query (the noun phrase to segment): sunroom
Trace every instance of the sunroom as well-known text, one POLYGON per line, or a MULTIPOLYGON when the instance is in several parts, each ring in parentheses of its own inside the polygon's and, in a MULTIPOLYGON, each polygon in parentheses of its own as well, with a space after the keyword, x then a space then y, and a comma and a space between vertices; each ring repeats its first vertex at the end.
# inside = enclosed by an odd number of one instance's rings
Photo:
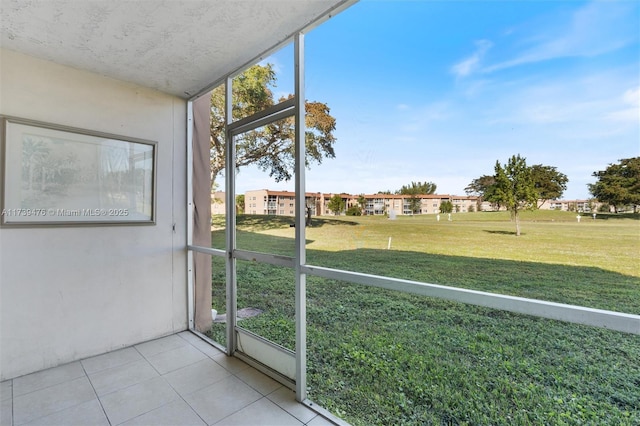
MULTIPOLYGON (((366 341, 377 336, 349 328, 349 320, 315 300, 319 288, 332 288, 334 297, 355 304, 353 295, 367 288, 374 296, 358 309, 380 316, 379 306, 390 300, 382 314, 404 318, 404 308, 394 311, 395 298, 415 297, 429 301, 414 314, 425 319, 427 310, 466 306, 477 316, 517 324, 524 317, 608 330, 635 338, 640 332, 640 315, 421 282, 408 276, 388 277, 373 265, 395 261, 382 252, 348 251, 341 256, 367 256, 372 269, 361 270, 307 248, 317 228, 307 227, 305 84, 305 37, 327 20, 353 6, 354 0, 250 1, 174 1, 162 2, 57 0, 30 2, 8 0, 1 3, 0 114, 2 118, 2 226, 0 230, 0 262, 2 425, 37 424, 340 424, 350 401, 338 404, 315 391, 317 377, 328 371, 359 375, 357 366, 365 364, 381 375, 389 374, 382 360, 370 358, 366 349, 347 346, 341 338, 366 341), (294 212, 285 232, 263 235, 238 215, 236 184, 248 176, 236 170, 238 148, 259 133, 281 128, 288 126, 291 186, 295 191, 294 212), (284 51, 292 78, 289 92, 276 103, 243 117, 234 116, 234 82, 246 69, 284 51), (225 170, 218 176, 211 176, 211 91, 223 94, 225 170), (224 189, 225 216, 211 220, 212 193, 224 189), (318 364, 336 362, 328 353, 337 349, 344 365, 334 370, 318 368, 318 364), (330 342, 314 346, 317 328, 333 332, 330 342)), ((387 345, 389 357, 399 356, 407 348, 390 340, 387 345)), ((339 396, 345 385, 342 377, 327 377, 339 396)), ((270 186, 275 180, 268 172, 255 182, 270 186)), ((437 330, 433 340, 448 341, 450 333, 437 330)), ((478 384, 477 393, 488 392, 486 384, 478 384)), ((400 412, 412 402, 397 401, 400 412)), ((399 386, 411 386, 413 382, 398 379, 399 386)), ((372 391, 370 405, 381 398, 372 391)))

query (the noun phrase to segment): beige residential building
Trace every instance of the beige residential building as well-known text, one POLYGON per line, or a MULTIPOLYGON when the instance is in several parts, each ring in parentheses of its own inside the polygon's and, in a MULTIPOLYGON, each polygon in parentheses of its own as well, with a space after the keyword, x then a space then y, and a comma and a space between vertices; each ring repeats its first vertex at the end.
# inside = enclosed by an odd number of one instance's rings
POLYGON ((225 192, 221 191, 217 191, 211 194, 211 215, 224 215, 226 210, 225 196, 225 192))
MULTIPOLYGON (((281 215, 290 216, 295 216, 295 193, 290 191, 273 191, 266 189, 245 191, 245 214, 281 215)), ((393 212, 397 215, 412 215, 409 195, 384 194, 364 194, 365 202, 363 211, 364 215, 384 215, 393 212)), ((442 202, 450 201, 453 205, 453 212, 460 213, 475 211, 478 197, 468 196, 453 196, 445 194, 431 194, 427 195, 420 195, 420 206, 416 214, 436 214, 440 212, 442 202)), ((311 214, 317 216, 334 214, 329 208, 329 201, 336 193, 318 193, 306 192, 306 206, 311 209, 311 214)), ((343 194, 338 194, 342 199, 346 209, 353 206, 360 206, 359 199, 362 195, 343 194)))
POLYGON ((450 197, 453 205, 453 212, 460 213, 470 212, 474 212, 478 210, 477 208, 479 197, 475 196, 460 196, 454 195, 450 197))
POLYGON ((539 209, 544 210, 560 210, 565 211, 586 212, 599 211, 603 203, 598 202, 595 200, 549 200, 540 206, 539 202, 539 209))
MULTIPOLYGON (((581 199, 574 200, 548 200, 543 203, 542 200, 538 200, 537 206, 539 210, 552 210, 571 211, 581 213, 588 213, 600 211, 601 207, 607 204, 598 202, 594 199, 589 200, 581 199)), ((482 211, 492 211, 496 210, 495 206, 488 202, 484 201, 482 204, 482 211)))
MULTIPOLYGON (((295 193, 288 191, 272 191, 265 189, 245 191, 245 203, 244 210, 245 214, 272 215, 295 216, 295 193)), ((311 215, 320 215, 316 212, 322 213, 324 204, 324 194, 306 192, 306 206, 311 210, 311 215)))
MULTIPOLYGON (((373 194, 369 195, 364 195, 367 201, 364 214, 371 215, 390 214, 395 213, 395 215, 409 215, 413 214, 411 207, 411 197, 407 195, 385 194, 373 194)), ((439 213, 440 209, 441 203, 445 201, 449 201, 451 197, 448 195, 428 194, 430 195, 420 195, 420 206, 416 214, 439 213)))
MULTIPOLYGON (((495 206, 486 201, 482 201, 476 196, 464 196, 444 194, 430 194, 420 195, 420 207, 414 214, 411 210, 410 196, 394 194, 363 194, 366 201, 362 210, 362 215, 388 215, 439 214, 443 202, 451 202, 453 207, 452 213, 464 213, 480 211, 496 211, 495 206)), ((274 191, 265 189, 245 191, 244 214, 295 216, 295 193, 291 191, 274 191)), ((591 200, 549 200, 540 206, 540 210, 560 210, 565 211, 588 212, 599 209, 602 204, 591 200)), ((306 192, 306 204, 313 216, 330 216, 335 214, 329 209, 329 201, 336 193, 306 192)), ((225 192, 219 191, 212 194, 212 215, 225 214, 225 192)), ((345 204, 344 214, 349 207, 360 206, 358 199, 362 196, 342 193, 339 194, 345 204)))

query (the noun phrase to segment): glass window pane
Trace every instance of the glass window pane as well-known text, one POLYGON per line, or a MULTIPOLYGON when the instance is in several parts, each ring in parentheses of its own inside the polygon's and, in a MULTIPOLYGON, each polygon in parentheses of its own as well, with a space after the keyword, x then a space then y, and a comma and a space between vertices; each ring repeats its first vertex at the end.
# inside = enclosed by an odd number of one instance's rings
POLYGON ((236 178, 236 204, 237 248, 247 250, 289 256, 293 256, 295 249, 294 237, 295 233, 295 188, 293 180, 294 172, 294 121, 290 117, 236 136, 238 166, 236 178))
MULTIPOLYGON (((294 92, 294 69, 293 44, 288 44, 253 66, 248 68, 232 79, 233 97, 233 122, 260 112, 289 98, 294 92)), ((223 108, 224 102, 224 89, 215 94, 216 104, 223 108)))

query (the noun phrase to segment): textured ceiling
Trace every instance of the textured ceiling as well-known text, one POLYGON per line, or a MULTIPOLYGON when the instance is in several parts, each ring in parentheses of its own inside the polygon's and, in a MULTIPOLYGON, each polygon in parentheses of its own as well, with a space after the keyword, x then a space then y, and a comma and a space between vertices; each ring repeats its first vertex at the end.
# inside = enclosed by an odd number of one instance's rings
POLYGON ((351 4, 352 0, 92 0, 0 0, 0 45, 4 48, 69 66, 149 87, 185 98, 199 92, 221 78, 252 60, 318 19, 351 4))

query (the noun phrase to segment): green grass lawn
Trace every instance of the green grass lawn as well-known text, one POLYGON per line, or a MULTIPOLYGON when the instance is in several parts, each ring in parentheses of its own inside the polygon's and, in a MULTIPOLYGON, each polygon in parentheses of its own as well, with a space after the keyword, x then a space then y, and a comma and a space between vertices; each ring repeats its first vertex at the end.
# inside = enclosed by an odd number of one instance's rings
MULTIPOLYGON (((640 424, 640 336, 598 329, 308 276, 308 377, 310 398, 355 425, 384 424, 640 424)), ((399 218, 393 221, 381 217, 333 218, 314 219, 314 226, 307 229, 307 259, 310 264, 640 314, 640 220, 601 215, 595 220, 584 216, 578 224, 574 214, 563 212, 534 212, 523 215, 522 236, 516 237, 507 213, 454 214, 450 223, 443 214, 439 223, 432 215, 399 218)), ((293 272, 285 268, 238 261, 238 306, 262 308, 264 314, 241 321, 240 325, 291 349, 294 345, 293 272)), ((239 216, 238 246, 245 249, 287 255, 294 254, 292 218, 239 216)), ((214 307, 223 305, 224 269, 220 258, 214 260, 214 307)), ((214 247, 224 243, 223 230, 211 233, 214 247)), ((213 334, 219 341, 223 337, 218 329, 213 334)))

